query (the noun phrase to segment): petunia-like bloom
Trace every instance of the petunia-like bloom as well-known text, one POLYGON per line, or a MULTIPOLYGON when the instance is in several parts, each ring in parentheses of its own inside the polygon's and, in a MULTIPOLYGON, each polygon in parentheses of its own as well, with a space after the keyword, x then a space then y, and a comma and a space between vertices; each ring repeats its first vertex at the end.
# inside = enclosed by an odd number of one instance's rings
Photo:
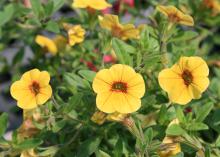
POLYGON ((74 0, 73 4, 71 5, 75 8, 91 8, 97 10, 102 10, 112 6, 112 5, 106 2, 106 0, 74 0))
POLYGON ((68 42, 70 46, 74 46, 75 44, 80 43, 84 41, 85 31, 80 25, 73 25, 65 23, 63 25, 65 30, 67 31, 68 37, 68 42))
POLYGON ((167 16, 170 22, 173 23, 178 23, 183 25, 192 26, 194 25, 194 21, 192 17, 189 15, 185 14, 178 9, 174 6, 166 6, 158 5, 156 9, 162 13, 166 16, 167 16))
POLYGON ((101 28, 108 30, 111 32, 112 36, 119 38, 123 40, 132 39, 137 39, 139 35, 139 29, 135 28, 136 27, 132 24, 121 24, 120 25, 119 20, 117 15, 105 14, 104 17, 100 16, 99 17, 99 21, 101 28))
POLYGON ((206 7, 211 9, 212 11, 212 15, 214 16, 220 13, 220 4, 218 0, 203 0, 203 3, 206 7))
POLYGON ((206 63, 202 58, 198 57, 181 57, 179 61, 170 68, 165 69, 160 72, 158 78, 161 88, 167 92, 170 100, 172 102, 185 105, 193 99, 199 99, 201 96, 202 92, 204 92, 207 88, 209 84, 208 73, 209 75, 209 69, 206 63))
POLYGON ((45 71, 39 71, 38 69, 34 69, 24 73, 19 81, 14 82, 10 88, 10 91, 13 98, 17 100, 17 104, 20 108, 25 109, 31 109, 35 108, 39 105, 41 105, 45 103, 51 96, 52 94, 52 90, 50 84, 49 86, 50 77, 49 73, 45 71))
MULTIPOLYGON (((181 152, 181 147, 179 141, 178 143, 178 138, 180 137, 176 136, 167 136, 163 139, 162 143, 162 147, 161 151, 158 152, 159 156, 162 157, 171 157, 181 152)), ((169 123, 168 127, 174 124, 179 124, 179 121, 176 117, 176 119, 174 119, 169 123)))
POLYGON ((145 91, 145 86, 144 81, 141 75, 135 72, 134 69, 129 66, 120 64, 115 64, 117 65, 113 65, 110 69, 104 69, 99 71, 96 75, 93 82, 93 89, 97 94, 96 100, 97 108, 101 111, 105 112, 106 113, 112 113, 117 111, 119 113, 131 113, 136 111, 140 108, 141 104, 141 102, 140 98, 144 95, 145 91))
POLYGON ((58 49, 54 41, 53 40, 41 35, 37 35, 35 39, 35 42, 40 46, 46 51, 47 51, 53 55, 56 55, 58 51, 58 49))

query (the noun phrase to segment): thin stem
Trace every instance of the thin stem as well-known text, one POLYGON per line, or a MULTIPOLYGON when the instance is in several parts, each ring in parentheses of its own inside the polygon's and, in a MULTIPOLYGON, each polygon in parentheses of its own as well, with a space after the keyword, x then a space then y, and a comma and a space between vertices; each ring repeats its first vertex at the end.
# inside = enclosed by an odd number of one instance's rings
POLYGON ((54 105, 54 106, 56 109, 57 111, 60 107, 58 106, 60 106, 56 101, 54 97, 54 95, 52 95, 51 99, 54 105))

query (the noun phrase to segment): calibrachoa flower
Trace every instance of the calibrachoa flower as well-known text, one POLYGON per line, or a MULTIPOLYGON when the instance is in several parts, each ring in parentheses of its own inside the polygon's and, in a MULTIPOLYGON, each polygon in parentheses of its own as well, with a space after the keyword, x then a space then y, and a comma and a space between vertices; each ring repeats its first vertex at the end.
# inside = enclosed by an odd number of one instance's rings
POLYGON ((165 6, 159 5, 158 7, 157 5, 157 10, 164 14, 164 15, 168 17, 169 21, 172 23, 177 23, 189 26, 193 26, 194 25, 194 21, 192 17, 189 15, 185 14, 178 9, 174 6, 165 6))
POLYGON ((170 68, 165 69, 160 72, 158 78, 161 88, 167 92, 170 100, 172 102, 180 104, 186 104, 192 100, 193 99, 197 99, 201 97, 202 92, 204 92, 207 88, 209 84, 208 73, 209 75, 209 69, 206 63, 202 58, 198 57, 181 57, 179 61, 170 68))
MULTIPOLYGON (((167 136, 163 139, 162 144, 162 150, 158 152, 159 156, 162 157, 171 157, 181 152, 181 147, 178 141, 178 136, 167 136)), ((179 120, 176 118, 177 119, 173 119, 169 124, 168 127, 174 124, 179 124, 179 120)))
POLYGON ((97 10, 102 10, 112 6, 112 5, 106 2, 106 0, 74 0, 73 4, 71 5, 75 8, 91 8, 97 10))
POLYGON ((96 75, 93 82, 93 90, 97 93, 96 102, 98 109, 106 113, 112 113, 118 111, 116 112, 123 113, 131 113, 136 111, 140 108, 141 104, 141 102, 140 98, 144 95, 145 91, 145 86, 144 81, 141 75, 137 73, 130 66, 119 64, 115 64, 117 65, 113 65, 110 69, 104 69, 99 71, 96 75))
POLYGON ((214 16, 220 13, 220 4, 218 0, 203 0, 203 4, 208 8, 212 9, 212 12, 213 16, 214 16))
POLYGON ((65 23, 63 25, 65 30, 67 31, 68 37, 68 42, 70 46, 74 46, 75 44, 83 42, 85 34, 85 30, 79 25, 73 25, 65 23))
POLYGON ((20 108, 25 109, 31 109, 35 108, 39 105, 41 105, 45 103, 51 96, 52 94, 52 90, 50 84, 49 86, 50 77, 49 73, 45 71, 42 71, 42 72, 37 69, 34 69, 24 73, 19 81, 14 82, 11 87, 10 90, 12 97, 17 100, 17 104, 20 108))
POLYGON ((58 51, 57 47, 54 41, 46 37, 41 35, 37 35, 35 39, 35 42, 40 46, 46 51, 50 52, 52 55, 56 55, 58 51))
POLYGON ((121 24, 120 25, 119 20, 117 15, 105 14, 104 17, 100 16, 99 17, 99 21, 101 28, 109 30, 114 37, 117 37, 123 40, 132 39, 137 39, 139 35, 139 30, 132 24, 121 24))

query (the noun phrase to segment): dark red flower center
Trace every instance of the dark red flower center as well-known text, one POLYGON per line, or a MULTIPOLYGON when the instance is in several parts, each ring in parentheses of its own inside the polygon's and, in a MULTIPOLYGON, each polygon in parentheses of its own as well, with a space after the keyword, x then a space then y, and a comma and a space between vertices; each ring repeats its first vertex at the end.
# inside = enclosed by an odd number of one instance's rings
POLYGON ((172 22, 179 22, 180 20, 180 19, 176 13, 171 14, 167 15, 169 16, 169 20, 172 22))
POLYGON ((112 85, 112 86, 111 90, 117 92, 121 92, 126 93, 127 91, 127 84, 123 82, 114 82, 112 85))
POLYGON ((40 86, 38 82, 34 81, 33 81, 31 85, 29 87, 32 93, 34 93, 34 95, 37 95, 40 91, 40 86))
POLYGON ((185 85, 187 85, 187 86, 191 84, 193 81, 193 77, 190 71, 186 70, 184 70, 182 74, 182 77, 184 81, 185 85))

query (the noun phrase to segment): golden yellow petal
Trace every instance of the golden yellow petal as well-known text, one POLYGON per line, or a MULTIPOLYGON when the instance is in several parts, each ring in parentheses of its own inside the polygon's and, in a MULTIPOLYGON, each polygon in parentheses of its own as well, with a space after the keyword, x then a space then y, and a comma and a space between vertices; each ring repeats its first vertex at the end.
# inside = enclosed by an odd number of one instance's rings
POLYGON ((190 65, 190 70, 193 76, 193 77, 197 78, 195 77, 201 77, 208 76, 209 74, 209 70, 208 66, 205 61, 200 58, 195 59, 194 57, 191 61, 190 59, 191 67, 190 65))
POLYGON ((88 7, 88 0, 74 0, 73 4, 71 5, 75 8, 84 8, 88 7))
POLYGON ((36 81, 39 82, 39 80, 41 72, 37 69, 33 69, 29 71, 28 71, 32 81, 36 81))
POLYGON ((129 83, 129 81, 138 76, 137 75, 137 74, 133 68, 127 65, 123 65, 123 69, 121 81, 127 83, 129 83))
POLYGON ((120 64, 116 64, 112 66, 111 67, 109 70, 109 75, 111 75, 112 79, 112 80, 117 81, 122 81, 122 76, 124 73, 124 69, 128 67, 125 65, 120 64))
POLYGON ((114 93, 114 98, 116 102, 115 104, 114 102, 114 107, 117 112, 125 114, 127 113, 131 113, 137 111, 141 106, 141 101, 140 99, 125 93, 114 93))
POLYGON ((165 6, 159 5, 155 8, 166 16, 169 16, 169 14, 173 14, 177 13, 178 9, 176 7, 172 6, 165 6))
POLYGON ((46 37, 41 35, 37 35, 35 39, 35 42, 43 48, 45 48, 53 55, 55 55, 57 52, 58 51, 56 45, 54 41, 46 37))
POLYGON ((122 27, 120 23, 119 22, 118 16, 117 15, 105 14, 104 17, 100 16, 99 17, 99 23, 102 29, 103 28, 111 31, 113 28, 122 27))
POLYGON ((193 82, 192 84, 197 87, 200 91, 201 92, 203 92, 208 88, 209 84, 209 78, 207 77, 194 77, 193 82))
POLYGON ((128 88, 127 92, 129 92, 127 93, 137 98, 140 98, 144 96, 145 92, 145 86, 144 82, 141 83, 136 85, 128 88))
MULTIPOLYGON (((165 69, 160 72, 158 78, 159 84, 161 88, 169 93, 170 92, 174 89, 174 87, 178 86, 182 86, 184 83, 184 82, 180 75, 173 70, 173 68, 169 69, 165 69)), ((175 68, 177 67, 179 66, 175 66, 175 68)))
POLYGON ((48 85, 50 81, 50 76, 48 72, 47 71, 44 71, 40 72, 40 73, 38 81, 39 81, 40 87, 44 87, 48 85))
POLYGON ((201 96, 201 90, 195 85, 191 84, 190 86, 189 84, 188 90, 190 94, 193 99, 199 99, 201 96))
POLYGON ((96 99, 97 108, 101 111, 107 113, 112 113, 116 111, 114 107, 114 104, 117 103, 117 100, 115 100, 115 95, 114 97, 113 92, 101 92, 103 93, 98 93, 96 99))
POLYGON ((97 10, 102 10, 112 6, 112 5, 106 2, 106 0, 94 0, 90 1, 92 0, 87 0, 88 2, 89 7, 90 7, 97 10))
POLYGON ((173 88, 171 92, 168 92, 169 97, 171 101, 172 102, 177 103, 183 105, 187 104, 188 103, 192 100, 192 96, 188 89, 188 87, 184 85, 181 85, 177 86, 173 87, 173 88))
POLYGON ((17 100, 21 98, 26 96, 28 94, 32 92, 30 91, 28 86, 25 82, 20 80, 21 81, 17 81, 12 84, 10 88, 10 92, 12 97, 17 100))
POLYGON ((133 39, 137 39, 139 35, 139 30, 135 28, 136 27, 132 24, 125 24, 127 25, 123 25, 122 33, 121 34, 121 38, 122 40, 133 39))
POLYGON ((110 73, 108 69, 105 69, 101 70, 97 73, 95 77, 92 85, 93 89, 96 93, 101 93, 106 91, 110 91, 112 83, 113 83, 113 81, 109 73, 110 73))
POLYGON ((45 86, 44 88, 40 88, 40 92, 41 93, 37 94, 36 99, 38 105, 41 105, 45 103, 52 95, 52 89, 50 85, 45 86))
POLYGON ((181 24, 189 26, 193 26, 194 25, 194 21, 192 17, 188 15, 183 15, 179 22, 181 24))
POLYGON ((36 98, 34 94, 30 94, 26 95, 18 100, 17 104, 20 108, 28 110, 26 109, 32 109, 36 107, 37 107, 37 105, 36 98))

